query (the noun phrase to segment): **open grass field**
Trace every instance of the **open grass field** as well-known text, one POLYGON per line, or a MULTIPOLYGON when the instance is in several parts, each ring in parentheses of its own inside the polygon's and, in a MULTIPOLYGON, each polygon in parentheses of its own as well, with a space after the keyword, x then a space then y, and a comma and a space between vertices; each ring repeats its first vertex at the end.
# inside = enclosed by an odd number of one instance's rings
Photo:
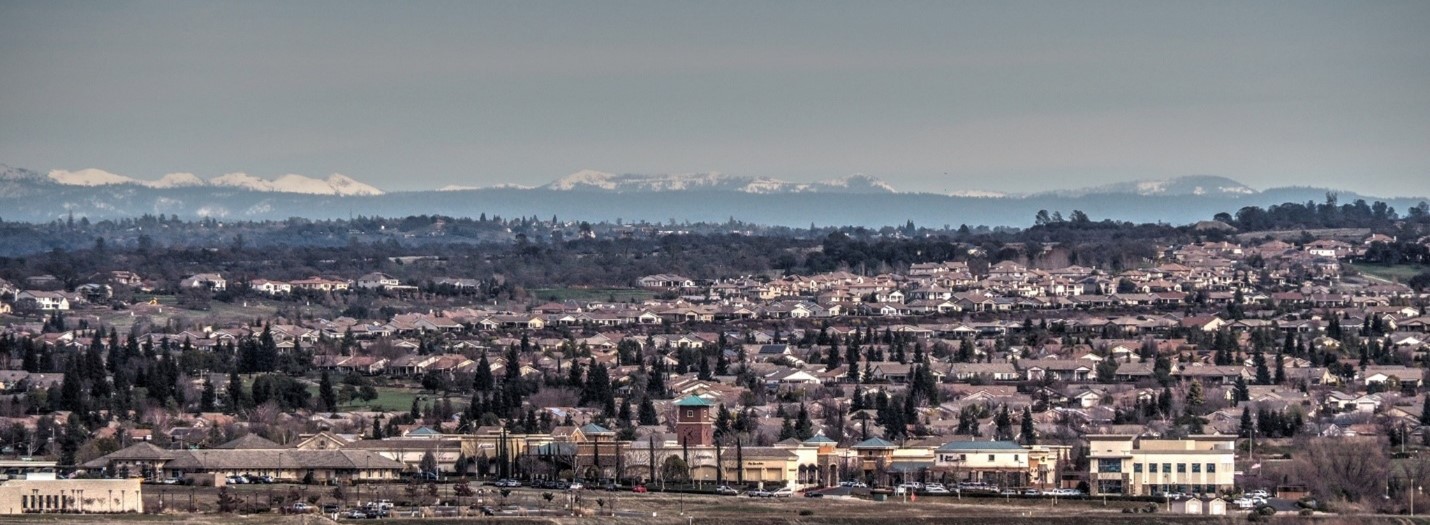
POLYGON ((532 296, 549 301, 564 301, 568 300, 581 301, 610 301, 619 302, 642 301, 654 297, 654 293, 646 290, 627 288, 541 288, 531 290, 532 296))
MULTIPOLYGON (((410 388, 377 386, 378 397, 374 400, 353 400, 341 404, 340 408, 346 410, 361 409, 379 411, 405 411, 410 409, 414 398, 422 398, 424 404, 434 400, 440 400, 442 396, 410 388)), ((450 397, 454 406, 459 410, 466 406, 470 398, 455 395, 450 397)), ((316 382, 307 385, 313 399, 317 399, 319 388, 316 382)), ((335 388, 341 388, 338 377, 334 377, 335 388)))
POLYGON ((1387 266, 1374 264, 1356 263, 1352 263, 1351 266, 1358 271, 1367 275, 1385 280, 1404 283, 1410 278, 1420 273, 1430 271, 1430 266, 1414 265, 1401 265, 1387 266))

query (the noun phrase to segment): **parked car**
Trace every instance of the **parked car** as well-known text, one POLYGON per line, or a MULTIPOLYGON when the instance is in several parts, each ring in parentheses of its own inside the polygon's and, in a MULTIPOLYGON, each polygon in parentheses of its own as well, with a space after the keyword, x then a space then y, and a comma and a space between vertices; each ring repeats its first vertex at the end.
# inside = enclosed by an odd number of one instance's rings
POLYGON ((786 486, 775 490, 770 492, 770 497, 783 498, 787 498, 792 496, 795 491, 790 487, 786 486))
POLYGON ((758 489, 746 491, 746 496, 753 498, 768 498, 773 497, 772 493, 769 491, 758 489))
POLYGON ((952 493, 948 489, 941 485, 929 485, 924 488, 922 492, 926 494, 948 494, 952 493))
POLYGON ((643 485, 637 485, 632 488, 632 493, 647 493, 648 489, 643 485))
POLYGON ((715 493, 719 495, 727 495, 734 496, 739 494, 739 491, 733 488, 726 485, 722 485, 715 488, 715 493))
POLYGON ((168 485, 175 485, 182 484, 183 480, 180 478, 174 477, 172 478, 167 478, 159 480, 158 483, 168 485))
POLYGON ((331 514, 338 513, 340 509, 340 506, 336 504, 326 504, 321 507, 321 512, 324 514, 331 514))
POLYGON ((357 508, 353 508, 339 515, 341 518, 352 519, 370 519, 378 517, 376 514, 370 515, 368 511, 357 508))
POLYGON ((316 509, 312 505, 301 502, 297 502, 290 505, 287 509, 288 512, 297 514, 314 512, 316 509))
POLYGON ((868 485, 866 483, 859 481, 843 481, 839 483, 841 487, 860 488, 868 488, 868 485))
POLYGON ((1021 491, 1021 495, 1026 496, 1041 496, 1042 494, 1040 490, 1030 488, 1026 488, 1021 491))
POLYGON ((571 490, 580 490, 586 487, 581 483, 576 481, 572 481, 569 485, 564 488, 571 490))
POLYGON ((226 484, 247 484, 250 482, 241 476, 231 476, 226 479, 226 484))

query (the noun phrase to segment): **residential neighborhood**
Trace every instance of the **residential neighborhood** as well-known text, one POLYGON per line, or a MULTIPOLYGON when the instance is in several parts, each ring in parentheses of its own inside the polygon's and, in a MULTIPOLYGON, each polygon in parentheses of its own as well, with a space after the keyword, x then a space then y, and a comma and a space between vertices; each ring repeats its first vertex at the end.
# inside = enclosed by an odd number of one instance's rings
POLYGON ((423 282, 380 272, 287 279, 219 271, 197 272, 168 283, 128 268, 101 272, 71 293, 43 274, 1 283, 12 316, 3 328, 0 412, 14 455, 53 454, 61 470, 94 479, 136 479, 224 487, 247 475, 300 484, 385 484, 422 476, 445 480, 580 480, 640 486, 673 483, 817 491, 858 485, 975 494, 980 491, 1097 496, 1194 498, 1177 508, 1195 514, 1226 512, 1223 498, 1249 490, 1313 492, 1315 468, 1291 452, 1308 440, 1347 444, 1379 439, 1401 447, 1428 442, 1423 384, 1427 348, 1425 295, 1408 286, 1345 271, 1366 247, 1341 241, 1295 244, 1275 240, 1259 243, 1207 242, 1159 247, 1159 261, 1117 272, 1079 266, 1031 267, 1017 260, 917 263, 886 273, 837 272, 729 278, 654 274, 629 282, 630 299, 439 300, 461 281, 489 287, 486 275, 452 275, 423 282), (386 315, 284 315, 290 305, 356 300, 413 305, 386 315), (218 322, 191 307, 215 300, 239 306, 277 305, 279 315, 218 322), (64 428, 63 448, 39 437, 64 428), (119 395, 113 399, 77 397, 79 389, 119 395))

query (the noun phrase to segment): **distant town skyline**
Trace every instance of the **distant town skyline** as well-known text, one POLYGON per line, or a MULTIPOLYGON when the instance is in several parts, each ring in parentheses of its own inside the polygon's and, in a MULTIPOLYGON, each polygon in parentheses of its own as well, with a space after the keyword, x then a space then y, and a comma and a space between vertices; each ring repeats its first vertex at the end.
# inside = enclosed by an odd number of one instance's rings
POLYGON ((19 2, 0 4, 0 163, 38 170, 96 168, 144 180, 184 171, 208 179, 236 171, 272 179, 291 172, 320 179, 339 172, 389 191, 506 184, 541 185, 585 168, 620 173, 718 172, 805 182, 862 173, 883 179, 901 191, 947 193, 976 190, 1022 193, 1200 174, 1228 177, 1254 187, 1323 186, 1385 197, 1430 195, 1430 11, 1427 2, 803 2, 376 2, 19 2))

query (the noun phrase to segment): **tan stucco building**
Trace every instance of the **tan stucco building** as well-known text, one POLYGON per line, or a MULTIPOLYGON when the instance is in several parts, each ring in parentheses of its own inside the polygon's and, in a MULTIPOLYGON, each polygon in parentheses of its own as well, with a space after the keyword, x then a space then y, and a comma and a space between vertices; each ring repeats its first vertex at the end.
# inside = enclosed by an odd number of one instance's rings
POLYGON ((0 514, 49 513, 143 513, 142 487, 139 479, 16 479, 0 482, 0 514))
POLYGON ((1234 484, 1235 436, 1196 435, 1185 439, 1149 439, 1128 435, 1089 435, 1089 484, 1092 495, 1150 495, 1162 492, 1178 492, 1202 494, 1213 494, 1232 491, 1234 484))

